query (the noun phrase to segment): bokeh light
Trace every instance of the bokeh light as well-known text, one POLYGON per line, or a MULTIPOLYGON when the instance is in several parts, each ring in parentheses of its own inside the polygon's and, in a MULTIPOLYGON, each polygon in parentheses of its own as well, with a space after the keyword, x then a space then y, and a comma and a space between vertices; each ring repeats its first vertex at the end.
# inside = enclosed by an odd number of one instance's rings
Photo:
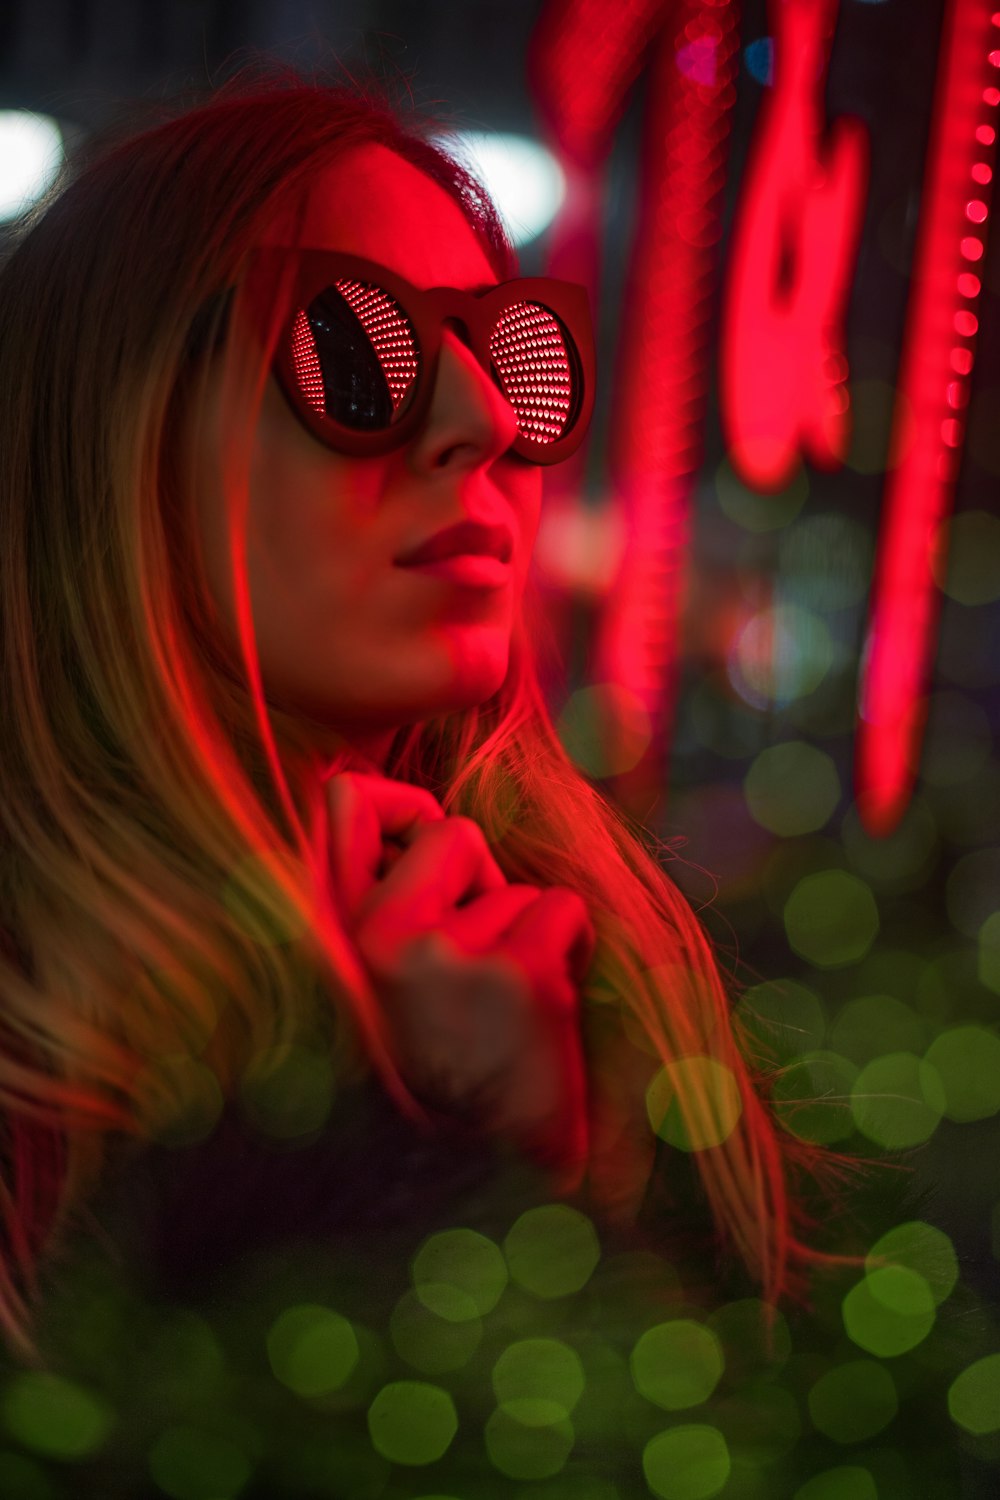
POLYGON ((962 1123, 988 1118, 1000 1112, 1000 1037, 981 1026, 969 1024, 947 1028, 928 1047, 925 1058, 940 1080, 943 1097, 942 1112, 951 1120, 962 1123))
POLYGON ((855 1128, 852 1110, 852 1089, 857 1077, 857 1069, 848 1059, 829 1051, 818 1051, 803 1056, 789 1064, 773 1080, 772 1089, 775 1111, 782 1125, 791 1133, 804 1140, 827 1145, 851 1136, 855 1128))
POLYGON ((148 1457, 149 1472, 159 1489, 175 1500, 233 1500, 245 1487, 254 1469, 250 1459, 237 1442, 223 1434, 202 1429, 190 1424, 177 1424, 167 1428, 158 1435, 151 1446, 148 1457))
POLYGON ((642 1459, 643 1471, 650 1489, 662 1500, 708 1500, 723 1489, 732 1469, 732 1460, 724 1437, 718 1429, 706 1424, 684 1424, 669 1429, 652 1438, 645 1446, 642 1459))
POLYGON ((418 1381, 396 1381, 383 1386, 368 1408, 367 1421, 372 1444, 376 1451, 391 1462, 411 1466, 419 1466, 439 1460, 450 1446, 458 1430, 458 1419, 453 1400, 449 1393, 437 1385, 418 1381))
POLYGON ((48 1371, 27 1371, 12 1376, 0 1392, 0 1414, 7 1432, 25 1447, 36 1453, 67 1461, 90 1457, 98 1453, 108 1439, 116 1419, 105 1398, 75 1381, 48 1371))
POLYGON ((444 150, 466 164, 481 181, 503 218, 515 245, 523 245, 538 237, 559 211, 566 194, 565 178, 557 159, 540 142, 524 135, 502 132, 454 131, 434 137, 444 150))
POLYGON ((777 978, 746 989, 735 1008, 735 1018, 744 1030, 759 1060, 785 1062, 807 1053, 816 1052, 822 1045, 826 1031, 826 1020, 821 999, 814 991, 794 980, 777 978))
POLYGON ((276 1379, 300 1396, 309 1397, 324 1395, 341 1388, 357 1366, 360 1353, 357 1337, 350 1321, 332 1309, 319 1304, 300 1304, 288 1308, 274 1320, 267 1334, 266 1343, 269 1362, 276 1379))
POLYGON ((838 1443, 848 1444, 867 1440, 883 1430, 898 1411, 898 1395, 892 1376, 884 1366, 871 1360, 847 1360, 830 1369, 813 1384, 808 1393, 809 1414, 816 1429, 838 1443))
POLYGON ((565 1465, 575 1442, 575 1431, 568 1417, 557 1417, 547 1422, 540 1422, 538 1404, 529 1401, 525 1403, 512 1402, 499 1407, 493 1412, 485 1424, 484 1439, 489 1458, 494 1467, 508 1478, 522 1480, 541 1480, 559 1473, 565 1465))
POLYGON ((51 117, 24 110, 0 110, 0 222, 15 218, 45 194, 55 181, 62 166, 65 154, 62 132, 57 122, 51 117))
POLYGON ((857 1075, 852 1092, 852 1109, 857 1128, 869 1139, 886 1149, 903 1149, 920 1144, 929 1138, 937 1128, 944 1109, 945 1100, 940 1078, 932 1066, 908 1050, 876 1057, 857 1075))
POLYGON ((605 683, 579 689, 570 696, 558 718, 556 728, 563 747, 575 764, 589 776, 603 778, 625 773, 636 766, 650 745, 652 734, 651 720, 648 712, 635 694, 621 684, 605 683))
POLYGON ((734 1131, 742 1112, 742 1100, 736 1078, 730 1069, 716 1059, 703 1055, 678 1058, 660 1069, 647 1087, 646 1096, 647 1115, 654 1132, 671 1145, 688 1152, 697 1151, 721 1144, 734 1131))
POLYGON ((953 1420, 969 1432, 978 1436, 1000 1431, 1000 1354, 991 1354, 977 1361, 960 1373, 952 1383, 948 1392, 948 1410, 953 1420))
POLYGON ((761 494, 743 483, 734 471, 728 459, 723 459, 716 470, 715 481, 715 493, 720 508, 729 519, 750 533, 761 533, 779 529, 788 525, 801 511, 809 494, 808 478, 803 467, 784 490, 773 494, 761 494))
POLYGON ((923 1053, 927 1039, 927 1024, 910 1005, 890 995, 879 994, 860 996, 845 1003, 838 1012, 831 1027, 830 1040, 832 1049, 861 1066, 884 1054, 895 1052, 923 1053))
MULTIPOLYGON (((469 1361, 481 1342, 483 1331, 482 1321, 472 1308, 471 1315, 459 1321, 443 1317, 429 1309, 414 1290, 409 1290, 397 1302, 390 1317, 389 1332, 396 1350, 406 1362, 424 1374, 437 1374, 461 1368, 469 1361)), ((448 1299, 449 1311, 455 1305, 453 1299, 448 1299)))
POLYGON ((896 1357, 913 1349, 927 1337, 935 1323, 936 1305, 927 1281, 917 1272, 900 1264, 872 1268, 844 1297, 842 1307, 844 1325, 848 1335, 856 1345, 881 1358, 896 1357))
POLYGON ((886 1264, 902 1266, 918 1273, 928 1288, 935 1305, 943 1303, 955 1288, 959 1274, 958 1260, 950 1237, 935 1226, 919 1220, 912 1220, 895 1226, 875 1241, 866 1257, 866 1267, 869 1271, 886 1264))
POLYGON ((856 805, 852 805, 843 818, 840 830, 843 847, 856 871, 879 892, 893 895, 919 889, 932 873, 939 845, 938 829, 934 816, 921 798, 913 797, 896 826, 888 835, 876 837, 868 834, 861 822, 856 805))
POLYGON ((516 1220, 503 1242, 503 1249, 511 1279, 524 1289, 543 1299, 559 1298, 581 1290, 590 1278, 600 1259, 600 1245, 593 1223, 586 1215, 566 1204, 551 1204, 529 1209, 516 1220))
POLYGON ((856 962, 868 952, 879 930, 878 908, 870 887, 859 878, 842 870, 826 870, 806 876, 797 883, 785 904, 783 916, 788 942, 794 951, 817 967, 835 968, 856 962))
POLYGON ((784 704, 809 694, 819 686, 835 661, 835 650, 828 628, 820 617, 790 602, 761 610, 751 618, 738 635, 730 652, 727 669, 734 688, 753 706, 764 707, 771 703, 784 704))
POLYGON ((720 1340, 709 1327, 690 1319, 677 1319, 651 1328, 641 1335, 632 1352, 630 1364, 633 1380, 637 1390, 648 1400, 668 1410, 679 1410, 697 1405, 707 1400, 717 1386, 724 1369, 724 1357, 720 1340))
POLYGON ((744 779, 744 791, 751 814, 759 824, 775 834, 788 837, 816 831, 828 822, 840 798, 840 783, 835 764, 829 755, 802 741, 788 741, 762 750, 754 759, 744 779))
POLYGON ((585 1374, 579 1355, 566 1342, 553 1338, 529 1338, 510 1344, 494 1364, 492 1375, 493 1390, 500 1407, 513 1403, 520 1403, 517 1409, 522 1421, 528 1420, 527 1409, 531 1402, 539 1403, 540 1426, 570 1416, 585 1388, 585 1374))
POLYGON ((812 1477, 796 1490, 791 1500, 879 1500, 879 1494, 870 1471, 857 1465, 844 1465, 829 1469, 812 1477))
POLYGON ((434 1313, 447 1320, 461 1322, 489 1313, 497 1304, 508 1281, 507 1265, 498 1246, 486 1236, 469 1228, 455 1228, 433 1234, 425 1240, 413 1259, 411 1273, 417 1297, 434 1313))

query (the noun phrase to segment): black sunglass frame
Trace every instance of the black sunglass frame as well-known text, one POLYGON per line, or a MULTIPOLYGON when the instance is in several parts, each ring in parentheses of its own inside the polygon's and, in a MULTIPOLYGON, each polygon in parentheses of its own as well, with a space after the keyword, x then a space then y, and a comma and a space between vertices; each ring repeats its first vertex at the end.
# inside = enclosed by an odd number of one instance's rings
POLYGON ((332 450, 358 457, 382 455, 405 443, 420 428, 432 396, 445 320, 458 325, 478 362, 504 395, 503 387, 490 359, 489 338, 502 311, 520 302, 537 303, 553 314, 565 331, 576 399, 564 434, 551 442, 541 444, 519 433, 508 451, 543 466, 560 462, 577 450, 585 435, 594 403, 595 353, 588 298, 584 286, 548 277, 515 278, 477 292, 444 286, 423 290, 375 261, 335 251, 273 246, 256 249, 250 258, 246 279, 249 308, 264 342, 279 287, 288 312, 279 330, 273 360, 274 372, 286 400, 309 431, 332 450), (292 329, 297 314, 337 280, 346 277, 381 288, 398 302, 411 323, 417 343, 418 371, 411 395, 400 415, 385 428, 361 431, 345 426, 307 402, 298 386, 292 361, 292 329), (291 286, 287 285, 289 258, 293 261, 291 286))

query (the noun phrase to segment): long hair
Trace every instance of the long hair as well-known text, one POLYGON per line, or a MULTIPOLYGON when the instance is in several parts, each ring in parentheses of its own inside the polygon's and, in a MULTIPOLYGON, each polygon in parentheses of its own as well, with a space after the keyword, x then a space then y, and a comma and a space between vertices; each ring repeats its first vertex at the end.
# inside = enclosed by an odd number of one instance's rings
MULTIPOLYGON (((300 200, 317 165, 358 143, 383 143, 430 175, 458 201, 500 275, 511 274, 512 254, 496 214, 477 182, 374 94, 279 75, 242 75, 202 104, 101 149, 23 226, 0 274, 0 722, 4 723, 0 782, 0 1328, 24 1359, 39 1359, 32 1332, 40 1260, 67 1234, 100 1175, 112 1133, 146 1140, 200 1097, 228 1097, 251 1064, 265 1066, 296 1040, 336 1049, 344 1067, 372 1066, 415 1121, 426 1118, 400 1078, 370 982, 345 935, 323 878, 323 774, 304 726, 265 703, 253 645, 237 505, 230 531, 242 661, 222 642, 196 567, 177 441, 181 407, 197 390, 198 353, 213 342, 244 259, 278 206, 300 200)), ((663 1066, 692 1140, 705 1139, 718 1111, 709 1071, 681 1064, 712 1058, 737 1092, 734 1120, 722 1141, 694 1154, 716 1226, 772 1299, 786 1290, 790 1268, 808 1261, 789 1191, 791 1167, 815 1168, 817 1153, 778 1130, 734 1032, 725 986, 698 920, 636 831, 574 766, 559 743, 539 687, 531 633, 519 620, 505 684, 486 704, 399 731, 386 772, 432 789, 448 810, 476 818, 508 878, 579 890, 591 910, 599 940, 584 999, 595 1099, 591 1183, 610 1211, 633 1212, 645 1179, 642 1082, 663 1066), (639 1129, 608 1049, 626 1032, 639 1064, 639 1129)), ((250 425, 268 366, 242 369, 250 425)))

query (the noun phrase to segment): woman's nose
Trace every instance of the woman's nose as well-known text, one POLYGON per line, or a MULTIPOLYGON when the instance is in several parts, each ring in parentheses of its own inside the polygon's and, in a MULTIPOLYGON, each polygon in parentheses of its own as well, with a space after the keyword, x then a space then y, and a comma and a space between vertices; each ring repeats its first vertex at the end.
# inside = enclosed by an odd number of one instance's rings
POLYGON ((411 448, 411 464, 424 471, 436 471, 448 466, 471 468, 487 466, 509 449, 517 434, 517 420, 514 410, 471 351, 449 328, 443 330, 433 392, 425 421, 411 448))

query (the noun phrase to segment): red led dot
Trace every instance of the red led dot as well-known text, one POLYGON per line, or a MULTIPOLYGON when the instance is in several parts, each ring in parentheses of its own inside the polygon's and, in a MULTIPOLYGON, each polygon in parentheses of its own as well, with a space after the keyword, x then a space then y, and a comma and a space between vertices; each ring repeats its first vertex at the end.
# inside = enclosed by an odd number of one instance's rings
POLYGON ((952 349, 950 356, 950 364, 952 369, 961 375, 968 375, 972 370, 974 359, 972 349, 957 347, 952 349))
POLYGON ((946 391, 946 400, 949 407, 955 411, 963 409, 968 403, 969 395, 967 382, 960 380, 953 380, 948 383, 946 391))
POLYGON ((981 283, 979 278, 973 274, 967 272, 959 275, 957 281, 958 290, 961 295, 968 298, 973 298, 979 295, 981 288, 981 283))
POLYGON ((966 205, 966 216, 970 221, 978 224, 984 222, 988 215, 988 209, 986 204, 980 200, 971 200, 966 205))
POLYGON ((941 423, 941 436, 944 443, 949 447, 954 448, 960 446, 962 438, 962 424, 958 419, 950 418, 941 423))
POLYGON ((987 105, 995 107, 1000 101, 1000 91, 995 87, 988 87, 983 92, 983 100, 987 105))
POLYGON ((1000 27, 1000 11, 993 13, 991 19, 994 26, 1000 27))
POLYGON ((976 129, 975 136, 977 142, 986 145, 992 145, 996 138, 996 131, 994 127, 987 125, 981 125, 976 129))
POLYGON ((964 337, 971 337, 975 335, 978 329, 978 320, 972 312, 965 310, 961 310, 954 316, 954 326, 957 333, 964 337))
POLYGON ((992 180, 993 174, 992 169, 986 163, 978 162, 973 165, 971 172, 972 178, 978 183, 983 185, 987 184, 992 180))
POLYGON ((983 254, 983 242, 977 238, 969 236, 962 239, 960 245, 961 254, 966 259, 970 261, 977 261, 981 259, 983 254))
POLYGON ((994 50, 989 53, 988 58, 989 62, 995 67, 1000 67, 1000 50, 994 50))

